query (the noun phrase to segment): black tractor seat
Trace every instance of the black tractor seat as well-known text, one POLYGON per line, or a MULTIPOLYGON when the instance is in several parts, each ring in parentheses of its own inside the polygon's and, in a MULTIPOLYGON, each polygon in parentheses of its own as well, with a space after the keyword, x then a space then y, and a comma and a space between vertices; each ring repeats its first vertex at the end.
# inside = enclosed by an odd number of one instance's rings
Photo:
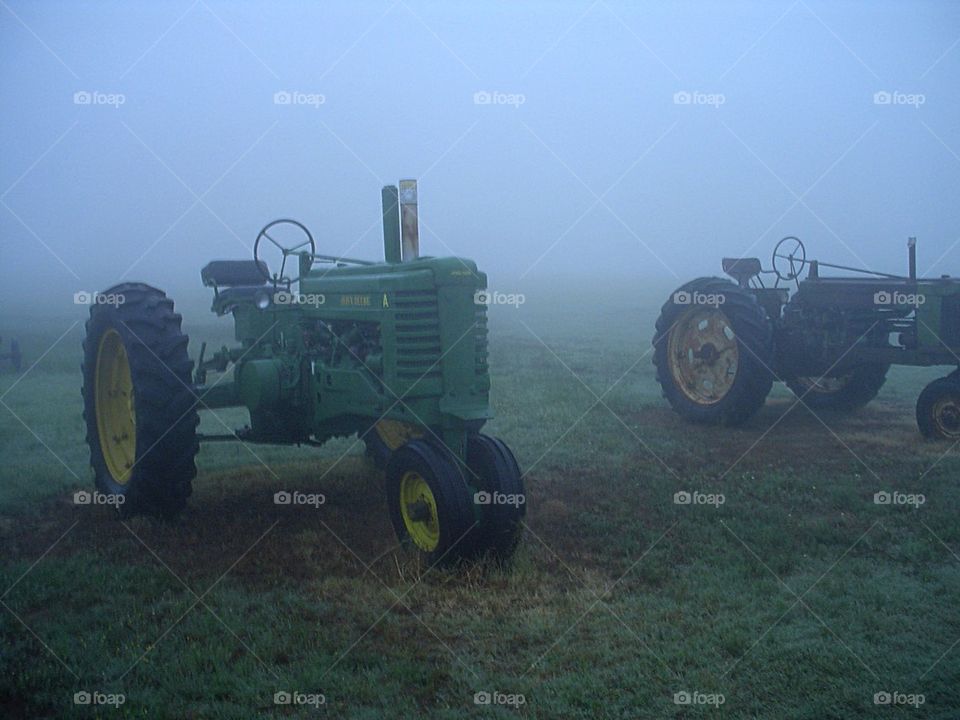
POLYGON ((262 261, 246 260, 216 260, 208 263, 201 271, 201 278, 204 286, 213 287, 261 286, 266 284, 269 273, 266 263, 262 261))
POLYGON ((740 286, 746 287, 750 280, 760 274, 762 270, 761 260, 755 258, 722 258, 722 268, 725 273, 736 280, 740 286))

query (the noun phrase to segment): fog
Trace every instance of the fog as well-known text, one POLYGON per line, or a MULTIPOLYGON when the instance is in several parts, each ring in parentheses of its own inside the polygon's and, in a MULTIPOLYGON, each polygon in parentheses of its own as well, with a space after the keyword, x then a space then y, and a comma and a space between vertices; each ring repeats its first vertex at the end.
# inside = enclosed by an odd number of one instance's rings
POLYGON ((602 292, 604 282, 675 285, 699 275, 720 274, 721 256, 758 255, 767 266, 774 242, 784 235, 799 235, 814 258, 905 273, 907 236, 919 237, 919 269, 922 274, 960 273, 960 210, 956 201, 960 166, 960 4, 947 2, 742 2, 738 3, 474 2, 223 3, 214 1, 78 3, 4 1, 0 6, 0 101, 4 110, 0 139, 0 312, 75 312, 71 297, 79 290, 102 290, 121 280, 143 280, 186 298, 203 297, 198 271, 209 259, 248 258, 259 227, 277 217, 296 217, 312 229, 321 252, 373 259, 382 257, 380 187, 403 177, 419 178, 422 252, 474 258, 501 290, 565 283, 602 292))

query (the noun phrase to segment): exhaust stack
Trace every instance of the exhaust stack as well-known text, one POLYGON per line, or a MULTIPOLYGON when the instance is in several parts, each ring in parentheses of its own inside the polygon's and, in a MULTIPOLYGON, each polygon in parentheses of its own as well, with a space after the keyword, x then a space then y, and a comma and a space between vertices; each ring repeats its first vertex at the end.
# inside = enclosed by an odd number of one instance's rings
POLYGON ((399 194, 402 243, 402 262, 408 262, 419 257, 418 201, 417 196, 417 181, 413 179, 400 179, 399 184, 399 194))
POLYGON ((384 249, 384 258, 387 263, 401 263, 400 216, 398 194, 398 188, 394 185, 389 185, 382 188, 382 206, 384 249))

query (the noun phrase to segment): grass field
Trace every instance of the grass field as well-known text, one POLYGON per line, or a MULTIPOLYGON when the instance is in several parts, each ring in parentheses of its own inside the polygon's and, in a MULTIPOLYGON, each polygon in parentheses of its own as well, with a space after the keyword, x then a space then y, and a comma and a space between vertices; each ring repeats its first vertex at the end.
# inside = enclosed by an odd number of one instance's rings
MULTIPOLYGON (((957 447, 920 440, 912 409, 921 387, 943 371, 895 368, 876 402, 851 416, 814 416, 777 385, 764 410, 743 429, 685 426, 660 397, 648 350, 661 295, 608 287, 603 304, 558 289, 529 292, 523 308, 494 308, 490 320, 495 419, 487 429, 510 443, 527 475, 527 535, 513 567, 424 572, 415 558, 398 550, 377 473, 353 441, 336 441, 319 450, 221 444, 202 448, 190 508, 172 525, 145 518, 119 522, 107 509, 73 504, 73 492, 91 485, 82 421, 79 371, 82 316, 3 321, 3 335, 21 337, 28 364, 64 336, 27 374, 0 374, 0 593, 0 715, 13 718, 79 717, 212 718, 294 717, 785 718, 960 718, 960 459, 957 447), (280 488, 325 493, 321 508, 275 506, 272 496, 280 488), (123 693, 120 707, 74 705, 74 692, 123 693), (874 494, 882 491, 924 495, 920 506, 875 504, 874 494), (722 494, 721 505, 676 504, 680 491, 722 494), (275 705, 275 693, 286 690, 313 704, 275 705), (876 693, 892 693, 892 705, 876 705, 876 693), (490 704, 476 704, 477 693, 495 693, 490 704)), ((220 340, 232 328, 197 326, 210 315, 190 309, 191 353, 202 336, 220 340)), ((244 424, 240 413, 223 412, 202 422, 210 432, 244 424)))

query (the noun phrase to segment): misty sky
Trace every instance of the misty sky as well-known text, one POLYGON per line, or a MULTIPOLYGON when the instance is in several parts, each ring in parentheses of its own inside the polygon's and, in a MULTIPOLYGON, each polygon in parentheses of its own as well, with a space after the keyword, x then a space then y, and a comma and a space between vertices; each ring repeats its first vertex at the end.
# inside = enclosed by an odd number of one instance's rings
POLYGON ((380 186, 406 176, 420 178, 422 252, 473 257, 503 290, 578 273, 590 281, 603 273, 674 285, 698 275, 719 274, 722 255, 758 254, 766 263, 777 238, 799 234, 815 258, 905 272, 907 235, 920 237, 920 272, 960 274, 960 96, 960 2, 791 2, 688 3, 556 2, 191 2, 4 2, 0 3, 0 195, 0 313, 20 307, 42 286, 66 304, 77 289, 101 290, 122 279, 143 280, 167 289, 199 288, 199 268, 211 258, 247 258, 259 227, 275 217, 294 216, 312 228, 322 252, 381 258, 380 186), (290 93, 290 104, 276 103, 277 93, 290 93))

